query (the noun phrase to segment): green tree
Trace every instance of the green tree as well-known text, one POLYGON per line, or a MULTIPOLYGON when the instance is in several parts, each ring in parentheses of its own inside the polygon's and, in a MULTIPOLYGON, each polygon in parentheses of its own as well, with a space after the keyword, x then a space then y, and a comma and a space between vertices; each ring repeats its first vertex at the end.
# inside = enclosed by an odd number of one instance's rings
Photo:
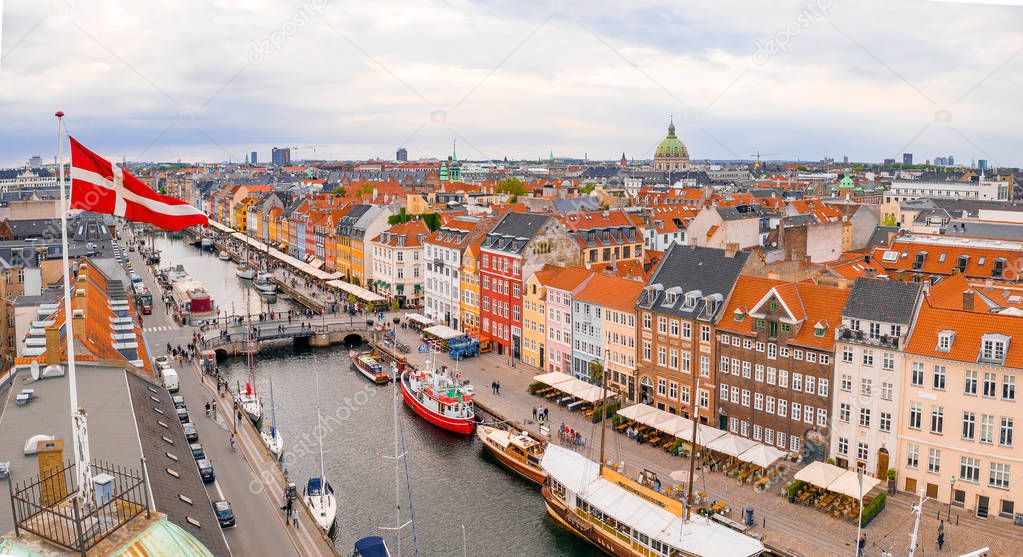
POLYGON ((579 190, 581 194, 588 194, 592 193, 595 189, 596 185, 592 183, 587 183, 582 186, 579 190))
POLYGON ((391 311, 395 312, 399 311, 400 307, 400 305, 399 300, 396 298, 392 300, 391 307, 391 311))
POLYGON ((888 215, 882 220, 881 224, 884 226, 892 227, 897 225, 897 223, 895 215, 888 215))
POLYGON ((510 194, 514 196, 526 195, 526 188, 524 183, 517 178, 508 178, 499 181, 495 187, 495 193, 510 194))
POLYGON ((433 232, 440 228, 441 223, 439 214, 434 213, 430 213, 420 216, 424 222, 428 227, 431 232, 433 232))
POLYGON ((401 208, 398 214, 390 216, 388 219, 388 224, 392 225, 401 224, 412 220, 412 216, 406 212, 405 208, 401 208))

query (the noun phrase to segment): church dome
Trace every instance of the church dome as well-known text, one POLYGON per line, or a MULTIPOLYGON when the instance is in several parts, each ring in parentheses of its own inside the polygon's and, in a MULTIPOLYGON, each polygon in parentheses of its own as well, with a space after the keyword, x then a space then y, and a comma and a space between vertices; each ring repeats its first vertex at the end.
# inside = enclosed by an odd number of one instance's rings
POLYGON ((675 127, 672 121, 669 126, 668 130, 668 134, 660 143, 656 149, 655 154, 655 158, 678 158, 689 159, 688 150, 682 141, 676 137, 675 127))

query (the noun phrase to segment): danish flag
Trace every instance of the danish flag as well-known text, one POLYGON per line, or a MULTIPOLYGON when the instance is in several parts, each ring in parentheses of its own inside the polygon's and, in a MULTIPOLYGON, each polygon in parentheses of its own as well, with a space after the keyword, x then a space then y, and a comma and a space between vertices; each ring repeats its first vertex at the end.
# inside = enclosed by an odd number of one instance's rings
POLYGON ((80 209, 123 217, 131 221, 150 223, 167 230, 179 230, 195 225, 208 225, 208 218, 200 210, 179 199, 157 193, 120 167, 95 154, 73 138, 69 136, 71 148, 71 209, 80 209))

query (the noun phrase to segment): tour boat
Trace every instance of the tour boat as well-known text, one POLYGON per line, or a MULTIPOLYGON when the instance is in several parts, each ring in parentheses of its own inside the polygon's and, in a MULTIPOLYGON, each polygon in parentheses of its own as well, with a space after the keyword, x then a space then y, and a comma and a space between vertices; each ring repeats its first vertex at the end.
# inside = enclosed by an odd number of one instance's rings
POLYGON ((337 502, 332 488, 325 478, 322 439, 322 429, 320 409, 318 373, 314 367, 317 420, 316 429, 318 438, 320 462, 320 475, 309 479, 303 494, 303 500, 312 513, 319 527, 324 531, 329 533, 334 525, 337 509, 337 502))
POLYGON ((223 261, 228 261, 231 259, 231 255, 226 251, 220 251, 217 258, 223 261))
POLYGON ((481 425, 477 429, 476 434, 486 449, 508 468, 525 478, 542 485, 547 476, 540 464, 544 451, 544 443, 532 437, 527 431, 518 432, 481 425))
POLYGON ((202 249, 207 250, 212 250, 214 247, 214 241, 210 238, 202 238, 200 241, 200 245, 202 249))
POLYGON ((255 269, 247 265, 239 265, 236 269, 236 276, 242 279, 248 280, 252 280, 256 277, 257 273, 255 269))
POLYGON ((590 542, 607 554, 619 557, 636 557, 654 555, 682 555, 694 557, 753 557, 765 554, 766 548, 760 541, 711 520, 693 511, 687 514, 682 503, 607 467, 603 467, 570 449, 551 444, 546 449, 541 464, 548 476, 542 491, 547 511, 558 522, 576 535, 590 542))
POLYGON ((441 428, 456 433, 468 435, 472 433, 475 426, 475 418, 471 385, 460 385, 444 370, 437 372, 430 369, 418 370, 408 367, 401 375, 401 388, 404 402, 424 419, 441 428))
POLYGON ((262 294, 275 294, 277 290, 277 285, 273 280, 273 276, 268 273, 261 273, 254 279, 253 286, 262 294))
POLYGON ((259 422, 262 417, 262 404, 253 390, 251 384, 247 381, 245 391, 246 392, 238 394, 237 399, 238 404, 253 423, 259 422))
POLYGON ((386 371, 384 371, 383 366, 368 352, 360 352, 356 350, 349 351, 349 356, 352 362, 352 366, 369 380, 376 384, 386 384, 390 378, 386 371))

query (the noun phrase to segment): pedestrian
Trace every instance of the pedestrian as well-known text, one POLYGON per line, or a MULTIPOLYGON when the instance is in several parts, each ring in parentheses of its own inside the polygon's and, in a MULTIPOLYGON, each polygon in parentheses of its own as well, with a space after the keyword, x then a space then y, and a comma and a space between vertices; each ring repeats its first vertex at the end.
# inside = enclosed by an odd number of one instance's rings
POLYGON ((944 520, 940 520, 937 532, 939 536, 943 535, 944 531, 944 520))
POLYGON ((501 386, 499 382, 497 382, 496 385, 496 394, 499 395, 500 395, 500 388, 501 386))
POLYGON ((940 551, 942 550, 944 543, 945 540, 943 531, 942 532, 938 534, 937 541, 938 546, 940 551))
POLYGON ((533 419, 534 421, 538 419, 538 407, 533 407, 532 411, 533 419))
POLYGON ((211 403, 207 402, 205 404, 205 413, 208 418, 210 415, 210 404, 211 403))
POLYGON ((299 526, 299 519, 298 510, 294 509, 292 513, 292 525, 297 529, 299 526))
POLYGON ((211 413, 215 418, 217 410, 216 406, 217 406, 216 400, 215 398, 211 400, 211 413))
POLYGON ((858 557, 862 557, 864 556, 866 540, 866 534, 862 534, 858 542, 858 557))

